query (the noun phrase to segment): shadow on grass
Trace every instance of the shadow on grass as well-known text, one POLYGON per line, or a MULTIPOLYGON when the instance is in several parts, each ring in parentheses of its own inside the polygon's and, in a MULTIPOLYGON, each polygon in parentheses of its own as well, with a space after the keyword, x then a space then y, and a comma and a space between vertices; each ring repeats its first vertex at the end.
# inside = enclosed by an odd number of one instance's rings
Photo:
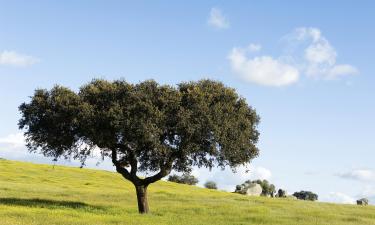
POLYGON ((101 207, 91 205, 81 202, 70 201, 66 201, 52 200, 35 198, 31 199, 13 198, 0 198, 0 205, 18 206, 33 207, 52 209, 63 208, 79 209, 92 211, 90 210, 103 210, 103 208, 101 207))

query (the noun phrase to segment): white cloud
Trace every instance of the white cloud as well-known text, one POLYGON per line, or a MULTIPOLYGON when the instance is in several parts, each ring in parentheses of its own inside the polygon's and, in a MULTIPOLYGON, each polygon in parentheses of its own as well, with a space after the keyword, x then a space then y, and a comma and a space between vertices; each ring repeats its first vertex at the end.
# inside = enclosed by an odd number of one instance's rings
POLYGON ((305 49, 305 59, 312 64, 326 64, 331 66, 335 64, 336 60, 337 53, 336 52, 328 42, 325 41, 321 43, 314 43, 309 46, 305 49))
POLYGON ((353 204, 357 201, 352 197, 350 196, 340 192, 331 192, 328 197, 327 200, 330 202, 346 204, 353 204))
POLYGON ((361 193, 357 196, 362 197, 371 197, 375 198, 375 187, 370 185, 366 185, 363 189, 361 193))
POLYGON ((23 67, 32 65, 41 61, 39 59, 35 57, 23 54, 18 53, 14 51, 2 51, 4 52, 0 52, 0 65, 6 65, 23 67))
POLYGON ((299 73, 298 69, 294 67, 279 60, 273 58, 269 56, 262 56, 250 58, 247 57, 246 54, 250 49, 233 48, 231 52, 228 57, 230 61, 232 70, 239 75, 246 81, 251 82, 262 85, 269 86, 283 86, 291 84, 296 82, 299 77, 299 73))
POLYGON ((336 65, 331 68, 328 74, 328 78, 336 78, 343 75, 355 75, 359 73, 358 69, 350 65, 346 64, 342 64, 340 65, 336 65))
POLYGON ((327 79, 332 79, 337 78, 344 75, 353 75, 359 73, 358 69, 353 66, 348 64, 338 65, 336 64, 337 58, 337 53, 335 49, 330 43, 322 34, 320 30, 316 28, 309 28, 303 27, 295 29, 294 33, 286 36, 293 37, 288 41, 294 42, 291 44, 295 45, 295 41, 308 44, 304 50, 303 49, 304 55, 304 63, 305 65, 304 72, 309 76, 319 77, 327 79))
POLYGON ((25 139, 23 135, 23 133, 17 133, 13 134, 10 134, 6 136, 2 137, 0 137, 0 157, 2 158, 20 160, 24 159, 33 158, 32 157, 28 152, 25 146, 25 139))
POLYGON ((256 55, 248 58, 247 53, 254 53, 261 50, 261 45, 257 44, 251 44, 244 48, 233 48, 228 57, 233 72, 239 75, 246 81, 262 85, 273 86, 283 86, 295 83, 299 80, 301 74, 320 79, 331 80, 339 78, 346 75, 354 75, 360 73, 357 68, 349 64, 337 64, 337 53, 335 49, 323 35, 319 29, 302 27, 296 29, 292 32, 288 34, 283 38, 286 42, 284 53, 278 57, 263 55, 256 55))
POLYGON ((320 30, 316 28, 312 28, 300 27, 301 28, 296 28, 295 31, 296 35, 296 39, 302 41, 300 40, 305 40, 307 38, 312 38, 314 42, 318 42, 321 38, 321 32, 320 30))
POLYGON ((14 134, 10 134, 4 137, 0 137, 0 145, 6 145, 12 147, 21 147, 25 146, 25 139, 23 135, 23 133, 18 133, 14 134))
POLYGON ((220 9, 216 8, 212 8, 210 12, 210 14, 207 22, 208 22, 209 25, 214 27, 218 29, 224 29, 229 28, 230 25, 228 21, 221 11, 220 9))
POLYGON ((253 173, 252 175, 254 178, 263 180, 264 179, 269 180, 272 176, 272 175, 271 171, 263 167, 256 167, 253 169, 253 173))
POLYGON ((260 44, 256 44, 252 43, 250 45, 249 43, 248 50, 251 52, 257 52, 261 50, 262 46, 260 44))
POLYGON ((341 173, 335 174, 339 177, 347 179, 350 179, 362 181, 375 181, 375 171, 366 169, 356 169, 345 173, 341 173))

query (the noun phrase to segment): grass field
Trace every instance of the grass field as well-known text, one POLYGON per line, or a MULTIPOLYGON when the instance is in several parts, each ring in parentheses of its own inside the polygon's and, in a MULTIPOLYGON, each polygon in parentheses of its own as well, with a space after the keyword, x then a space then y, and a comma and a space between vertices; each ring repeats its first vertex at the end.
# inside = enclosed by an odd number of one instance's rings
POLYGON ((285 199, 272 199, 264 197, 250 197, 218 191, 161 181, 149 186, 149 200, 151 212, 149 215, 138 215, 135 194, 132 184, 123 180, 118 174, 111 172, 67 167, 35 164, 4 160, 0 160, 0 225, 14 225, 18 224, 27 225, 78 224, 82 225, 109 224, 139 225, 168 224, 174 225, 185 224, 189 225, 210 224, 220 225, 239 224, 312 225, 320 224, 329 225, 342 225, 375 224, 375 206, 362 207, 353 205, 343 205, 301 201, 285 199))

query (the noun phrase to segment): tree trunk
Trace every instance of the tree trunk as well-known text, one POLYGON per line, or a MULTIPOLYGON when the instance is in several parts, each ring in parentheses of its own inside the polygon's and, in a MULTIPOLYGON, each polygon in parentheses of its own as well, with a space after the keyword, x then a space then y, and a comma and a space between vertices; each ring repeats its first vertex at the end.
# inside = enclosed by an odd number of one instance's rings
POLYGON ((149 211, 149 209, 147 197, 147 186, 143 185, 138 185, 140 186, 135 186, 136 190, 138 205, 138 209, 140 214, 148 213, 149 211))

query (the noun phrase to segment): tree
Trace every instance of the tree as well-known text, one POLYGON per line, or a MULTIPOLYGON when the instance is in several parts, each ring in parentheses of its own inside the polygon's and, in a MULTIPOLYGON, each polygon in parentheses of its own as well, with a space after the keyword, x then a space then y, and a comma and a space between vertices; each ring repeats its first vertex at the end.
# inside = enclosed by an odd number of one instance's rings
POLYGON ((81 160, 83 166, 85 161, 95 151, 99 151, 103 157, 110 157, 118 173, 134 184, 138 201, 138 208, 140 213, 147 213, 149 209, 147 198, 147 190, 148 186, 166 176, 173 170, 179 172, 190 172, 193 166, 211 168, 215 166, 223 168, 228 167, 234 168, 249 162, 259 154, 256 145, 259 134, 257 130, 259 118, 254 109, 247 104, 244 98, 239 97, 235 90, 227 87, 219 82, 208 80, 181 83, 176 86, 160 85, 154 81, 146 81, 136 84, 130 84, 123 80, 110 81, 102 80, 93 80, 75 92, 63 86, 56 86, 49 90, 37 89, 32 97, 30 102, 22 104, 19 108, 22 116, 19 122, 20 129, 24 129, 28 149, 32 152, 38 152, 48 157, 53 157, 56 161, 60 158, 72 158, 81 160), (146 172, 153 175, 146 177, 139 177, 139 172, 146 172))
POLYGON ((199 182, 197 178, 192 175, 186 173, 181 176, 179 176, 175 174, 168 177, 168 181, 174 182, 177 183, 192 185, 196 185, 199 182))
POLYGON ((282 189, 279 189, 277 193, 277 197, 282 198, 286 198, 287 196, 286 191, 282 189))
POLYGON ((217 184, 213 181, 208 181, 203 185, 208 189, 217 189, 217 184))
POLYGON ((312 192, 308 191, 299 191, 301 192, 296 192, 292 195, 294 196, 298 199, 305 200, 314 201, 318 200, 318 195, 312 192))

